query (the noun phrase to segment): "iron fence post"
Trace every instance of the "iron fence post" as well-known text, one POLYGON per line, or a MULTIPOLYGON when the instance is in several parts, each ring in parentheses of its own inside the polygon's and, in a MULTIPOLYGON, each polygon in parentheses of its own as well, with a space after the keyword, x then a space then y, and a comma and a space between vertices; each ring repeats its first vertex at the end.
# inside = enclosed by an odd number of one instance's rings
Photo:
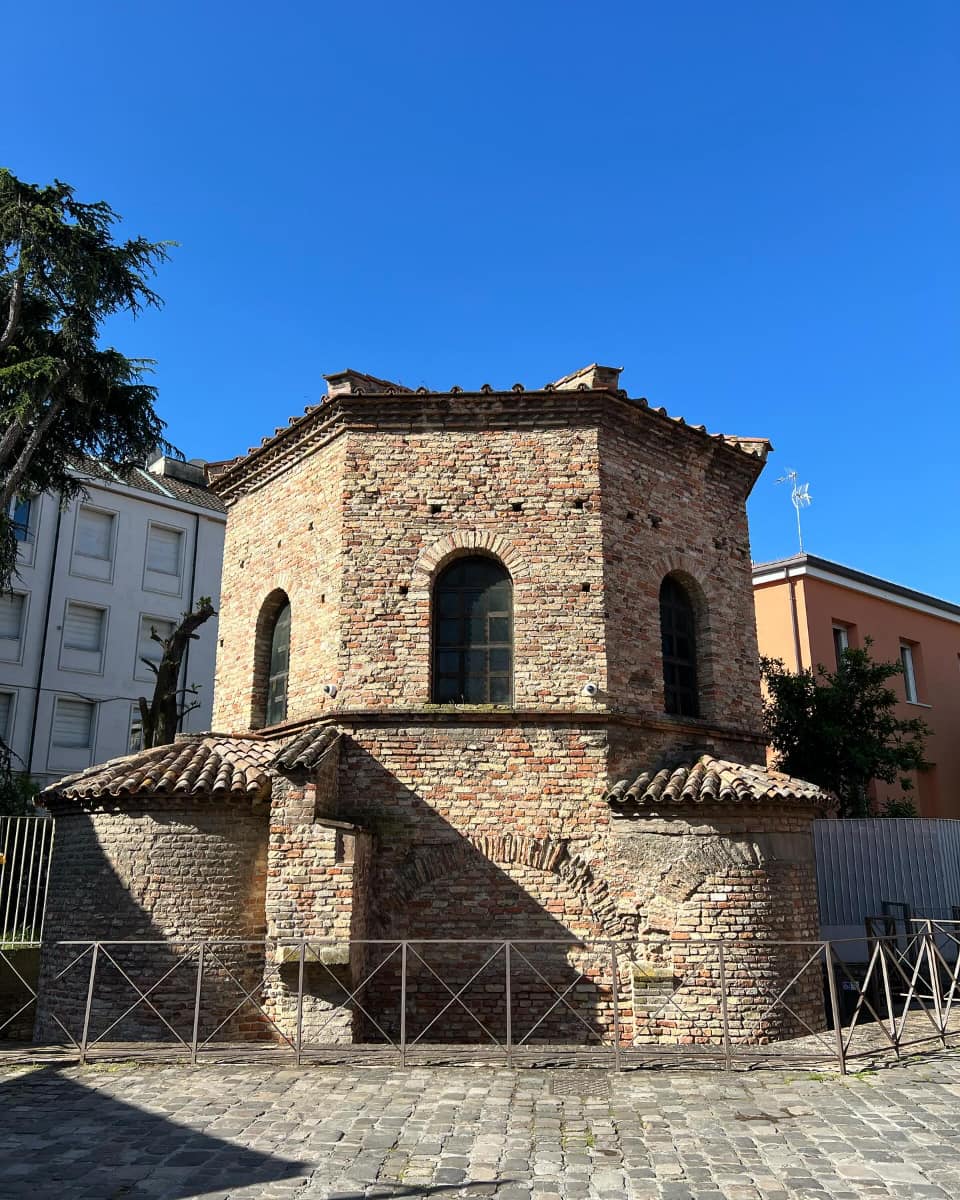
POLYGON ((887 1007, 887 1015, 889 1026, 889 1033, 894 1045, 896 1057, 900 1059, 900 1039, 897 1033, 897 1024, 894 1012, 893 1000, 889 974, 889 966, 887 961, 888 945, 883 939, 879 937, 877 944, 883 982, 885 1003, 887 1007))
POLYGON ((305 939, 301 938, 299 946, 298 965, 298 983, 296 1017, 296 1044, 295 1048, 296 1064, 299 1068, 302 1064, 302 1024, 306 945, 305 939))
POLYGON ((401 944, 401 986, 400 1009, 400 1064, 401 1068, 406 1068, 406 1019, 407 997, 407 943, 405 939, 401 944))
POLYGON ((87 993, 80 1048, 80 1065, 86 1065, 89 1028, 94 990, 96 969, 99 951, 99 942, 95 942, 93 946, 87 993))
POLYGON ((719 966, 722 1036, 725 1070, 732 1071, 732 1052, 729 1025, 728 1000, 725 953, 722 941, 719 945, 719 966))
POLYGON ((505 958, 505 994, 506 1016, 506 1045, 507 1063, 510 1068, 513 1064, 512 1027, 512 994, 511 971, 511 942, 504 942, 505 958))
POLYGON ((940 1043, 942 1047, 946 1047, 945 1025, 940 990, 940 975, 936 952, 935 937, 932 920, 926 919, 925 926, 924 939, 931 991, 940 1043))
POLYGON ((614 1039, 614 1067, 617 1072, 621 1071, 620 1043, 619 998, 618 964, 617 948, 615 943, 611 946, 612 992, 614 1039))
POLYGON ((193 1020, 191 1050, 191 1061, 195 1066, 198 1056, 198 1041, 201 993, 202 989, 205 951, 205 941, 200 941, 197 966, 197 973, 195 989, 195 1002, 193 1020))
POLYGON ((825 950, 829 992, 836 1050, 840 1072, 842 1076, 846 1074, 845 1052, 833 956, 833 949, 830 940, 823 943, 825 950))

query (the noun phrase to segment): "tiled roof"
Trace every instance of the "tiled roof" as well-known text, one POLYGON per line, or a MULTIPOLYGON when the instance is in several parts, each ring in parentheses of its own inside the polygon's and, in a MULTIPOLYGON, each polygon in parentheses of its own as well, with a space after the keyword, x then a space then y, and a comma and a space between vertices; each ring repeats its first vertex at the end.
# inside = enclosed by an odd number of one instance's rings
POLYGON ((270 764, 276 753, 276 744, 260 738, 207 734, 182 737, 172 744, 154 748, 99 764, 55 782, 41 792, 41 797, 78 800, 139 795, 175 796, 184 795, 244 796, 260 800, 268 798, 271 787, 270 764))
POLYGON ((284 745, 274 758, 272 765, 281 770, 312 769, 341 736, 339 730, 331 726, 310 726, 284 745))
POLYGON ((611 788, 605 799, 616 815, 630 815, 644 809, 707 804, 749 806, 764 804, 827 807, 830 802, 830 796, 815 785, 760 765, 748 765, 714 758, 705 754, 692 763, 643 772, 635 777, 622 780, 611 788))
POLYGON ((238 736, 222 734, 179 735, 176 742, 107 761, 63 778, 48 786, 41 794, 46 797, 79 800, 140 795, 173 796, 177 795, 248 796, 261 801, 270 797, 272 770, 311 770, 342 735, 335 726, 310 726, 283 743, 255 735, 238 736))
POLYGON ((208 509, 221 514, 226 512, 226 507, 219 497, 207 488, 167 476, 159 477, 140 467, 134 466, 120 467, 103 463, 97 460, 87 459, 77 465, 77 474, 97 480, 108 487, 115 483, 159 497, 172 498, 189 505, 208 509))

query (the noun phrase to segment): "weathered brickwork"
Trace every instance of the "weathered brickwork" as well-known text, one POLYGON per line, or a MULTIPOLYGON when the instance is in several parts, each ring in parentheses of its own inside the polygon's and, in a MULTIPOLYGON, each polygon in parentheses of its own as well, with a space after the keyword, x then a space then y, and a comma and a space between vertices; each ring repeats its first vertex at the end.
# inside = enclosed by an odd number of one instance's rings
MULTIPOLYGON (((57 976, 83 949, 51 945, 53 939, 166 941, 170 946, 104 947, 98 955, 90 1037, 97 1036, 138 997, 131 984, 147 990, 175 965, 176 957, 200 939, 249 939, 253 945, 219 953, 221 961, 207 960, 204 976, 205 1037, 243 997, 226 970, 249 987, 262 972, 267 862, 267 806, 245 800, 189 801, 148 796, 88 812, 75 805, 53 805, 56 828, 46 915, 49 937, 42 956, 38 1032, 59 1041, 64 1035, 50 1015, 53 1009, 75 1039, 80 1037, 91 964, 91 951, 58 980, 57 976)), ((149 995, 154 1006, 179 1035, 190 1040, 197 966, 194 956, 149 995)), ((143 1002, 115 1028, 113 1036, 122 1040, 167 1039, 175 1035, 143 1002)), ((247 1008, 221 1032, 223 1036, 260 1036, 264 1026, 247 1008)))
MULTIPOLYGON (((271 791, 266 879, 261 888, 261 928, 270 939, 263 986, 264 1006, 286 1035, 296 1033, 298 981, 304 976, 301 1031, 306 1041, 396 1037, 405 1013, 409 1038, 461 1040, 512 1034, 567 1041, 614 1034, 614 982, 619 990, 619 1037, 626 1042, 716 1040, 720 1030, 718 966, 711 939, 741 940, 728 965, 730 1030, 737 1039, 757 1040, 797 1031, 780 1009, 770 1018, 764 996, 789 982, 801 953, 774 947, 775 939, 815 937, 817 921, 809 829, 815 803, 791 792, 792 807, 778 802, 775 780, 737 781, 742 804, 657 805, 610 803, 610 787, 679 758, 761 763, 764 756, 745 502, 768 447, 759 441, 712 437, 616 391, 617 370, 593 367, 540 392, 414 393, 350 371, 331 378, 330 398, 225 472, 217 485, 229 508, 213 723, 222 730, 246 735, 246 761, 267 764, 246 786, 271 791), (468 554, 496 558, 511 577, 513 614, 512 699, 501 706, 432 703, 433 592, 439 571, 468 554), (659 590, 669 574, 681 583, 694 606, 698 714, 666 714, 659 590), (248 731, 264 725, 272 622, 286 598, 291 610, 287 721, 251 740, 248 731), (406 940, 400 950, 343 944, 364 937, 406 940), (529 944, 508 965, 507 939, 529 944), (311 758, 315 723, 329 727, 311 758), (463 986, 473 1015, 451 997, 463 986), (472 949, 443 942, 478 938, 472 949), (311 938, 304 950, 283 942, 311 938)), ((793 1000, 815 1027, 822 1016, 817 987, 804 978, 793 1000)))

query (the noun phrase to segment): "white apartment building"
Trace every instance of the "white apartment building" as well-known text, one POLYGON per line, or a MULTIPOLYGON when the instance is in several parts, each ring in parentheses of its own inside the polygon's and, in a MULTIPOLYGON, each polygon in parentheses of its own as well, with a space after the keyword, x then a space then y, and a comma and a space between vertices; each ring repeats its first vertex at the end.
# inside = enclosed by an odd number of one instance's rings
MULTIPOLYGON (((14 765, 44 783, 140 747, 139 696, 151 697, 154 677, 142 658, 159 661, 160 647, 150 636, 151 627, 165 637, 200 596, 209 596, 218 609, 226 514, 220 500, 206 489, 203 465, 160 458, 147 469, 132 468, 121 475, 98 463, 88 463, 79 473, 86 492, 61 509, 58 495, 44 494, 19 505, 16 511, 19 569, 11 594, 0 595, 0 735, 15 754, 14 765)), ((180 686, 199 685, 198 707, 183 718, 184 731, 210 728, 217 632, 215 617, 202 626, 185 655, 180 686)))

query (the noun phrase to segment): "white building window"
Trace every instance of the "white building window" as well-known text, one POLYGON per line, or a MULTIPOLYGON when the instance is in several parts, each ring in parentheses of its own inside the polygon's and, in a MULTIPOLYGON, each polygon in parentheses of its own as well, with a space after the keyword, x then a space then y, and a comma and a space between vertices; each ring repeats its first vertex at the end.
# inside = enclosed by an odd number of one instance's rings
POLYGON ((141 616, 137 649, 137 657, 134 674, 136 678, 151 680, 155 677, 143 660, 159 665, 162 655, 162 645, 151 637, 151 630, 155 630, 158 636, 163 639, 168 638, 175 628, 175 623, 172 619, 147 616, 141 616))
POLYGON ((12 733, 12 721, 15 699, 15 693, 8 691, 0 691, 0 739, 9 744, 12 733))
POLYGON ((183 566, 183 551, 184 535, 182 530, 150 523, 148 531, 144 584, 146 589, 180 595, 181 581, 183 566))
POLYGON ((100 607, 71 600, 66 604, 62 634, 60 665, 62 669, 89 671, 97 673, 102 671, 106 634, 107 611, 100 607))
POLYGON ((127 753, 133 754, 139 752, 143 747, 143 733, 142 718, 138 704, 132 704, 130 712, 127 753))
POLYGON ((12 508, 11 514, 16 542, 25 543, 32 543, 35 538, 35 503, 31 498, 24 498, 15 502, 12 508))
POLYGON ((911 644, 900 642, 900 656, 902 665, 906 700, 912 703, 918 703, 918 696, 914 655, 914 649, 911 644))
POLYGON ((26 594, 21 593, 0 593, 0 660, 16 662, 20 660, 27 602, 26 594))
POLYGON ((95 706, 92 702, 82 700, 59 697, 56 701, 54 715, 52 738, 52 746, 77 751, 91 751, 93 746, 93 738, 95 706))
POLYGON ((71 570, 75 574, 105 580, 111 579, 114 554, 116 514, 82 504, 78 510, 71 570))

